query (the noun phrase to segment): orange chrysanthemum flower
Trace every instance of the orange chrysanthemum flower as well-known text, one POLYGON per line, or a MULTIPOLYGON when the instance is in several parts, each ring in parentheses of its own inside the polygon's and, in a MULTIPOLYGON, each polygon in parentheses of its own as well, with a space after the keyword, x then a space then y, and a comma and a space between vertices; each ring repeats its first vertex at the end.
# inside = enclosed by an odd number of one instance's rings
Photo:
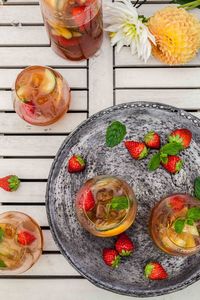
POLYGON ((198 51, 200 47, 200 22, 197 17, 189 13, 185 10, 181 8, 173 7, 166 7, 156 12, 150 19, 148 25, 150 32, 155 36, 156 40, 156 45, 153 45, 152 52, 155 57, 168 64, 173 65, 179 64, 183 64, 189 61, 194 58, 198 51))

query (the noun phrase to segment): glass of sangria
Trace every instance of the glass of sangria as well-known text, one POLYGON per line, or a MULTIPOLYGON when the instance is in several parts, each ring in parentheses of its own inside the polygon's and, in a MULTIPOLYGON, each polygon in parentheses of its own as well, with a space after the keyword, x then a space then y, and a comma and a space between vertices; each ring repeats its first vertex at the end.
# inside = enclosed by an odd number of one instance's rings
POLYGON ((27 122, 33 125, 37 125, 44 126, 51 124, 55 122, 59 119, 65 114, 69 107, 70 101, 70 89, 67 83, 64 79, 61 74, 54 70, 48 67, 40 66, 30 66, 32 67, 25 68, 17 77, 15 84, 13 95, 14 108, 17 114, 23 119, 27 122))
POLYGON ((150 231, 152 238, 157 246, 162 250, 170 255, 185 256, 191 255, 197 253, 200 249, 200 201, 187 194, 174 194, 160 201, 154 208, 151 215, 150 222, 150 231))
POLYGON ((56 53, 64 58, 72 60, 77 60, 87 59, 95 54, 99 50, 102 43, 103 34, 102 11, 101 0, 40 0, 40 2, 44 20, 51 43, 52 48, 56 53))
POLYGON ((0 275, 6 275, 19 274, 28 270, 37 261, 40 256, 42 252, 43 246, 43 241, 42 232, 39 226, 32 218, 27 215, 23 213, 14 211, 4 213, 0 214, 0 275))
POLYGON ((82 226, 88 231, 94 235, 101 237, 108 237, 120 234, 130 227, 134 221, 137 209, 137 202, 132 188, 123 180, 114 176, 97 176, 85 182, 85 183, 78 192, 76 198, 76 211, 78 219, 82 226))

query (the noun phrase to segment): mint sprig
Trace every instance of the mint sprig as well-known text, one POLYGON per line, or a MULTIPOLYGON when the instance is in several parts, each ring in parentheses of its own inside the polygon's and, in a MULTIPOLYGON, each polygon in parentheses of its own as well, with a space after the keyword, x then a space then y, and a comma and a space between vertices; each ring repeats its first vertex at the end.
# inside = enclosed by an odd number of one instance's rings
POLYGON ((4 231, 0 226, 0 243, 3 239, 4 235, 4 231))
POLYGON ((106 133, 106 145, 111 148, 117 145, 122 141, 126 134, 126 126, 120 122, 118 121, 113 121, 108 127, 106 133))
POLYGON ((116 210, 120 210, 127 209, 129 206, 129 201, 128 197, 124 196, 115 196, 117 197, 113 197, 111 201, 110 208, 116 210))
POLYGON ((6 268, 7 266, 2 259, 1 261, 0 259, 0 268, 6 268))
POLYGON ((180 143, 173 142, 165 144, 162 148, 161 146, 160 152, 163 154, 168 155, 175 155, 179 154, 180 151, 184 149, 183 148, 181 144, 180 143))
POLYGON ((186 217, 183 219, 177 219, 174 223, 174 228, 177 234, 182 232, 185 225, 186 224, 190 225, 191 227, 194 223, 195 222, 200 221, 200 207, 193 207, 189 209, 188 210, 186 217))
POLYGON ((159 152, 155 154, 154 154, 148 164, 148 170, 151 171, 155 171, 160 165, 161 160, 160 159, 160 152, 159 152))
POLYGON ((194 182, 194 194, 196 198, 200 200, 200 177, 197 177, 194 182))

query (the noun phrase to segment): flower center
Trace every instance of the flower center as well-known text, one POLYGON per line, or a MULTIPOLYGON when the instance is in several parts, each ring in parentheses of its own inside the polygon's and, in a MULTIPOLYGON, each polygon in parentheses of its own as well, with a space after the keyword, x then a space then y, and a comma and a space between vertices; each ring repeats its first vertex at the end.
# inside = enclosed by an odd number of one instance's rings
POLYGON ((135 24, 127 22, 125 22, 122 27, 123 29, 124 34, 127 36, 132 38, 133 39, 136 37, 137 33, 136 27, 135 24))

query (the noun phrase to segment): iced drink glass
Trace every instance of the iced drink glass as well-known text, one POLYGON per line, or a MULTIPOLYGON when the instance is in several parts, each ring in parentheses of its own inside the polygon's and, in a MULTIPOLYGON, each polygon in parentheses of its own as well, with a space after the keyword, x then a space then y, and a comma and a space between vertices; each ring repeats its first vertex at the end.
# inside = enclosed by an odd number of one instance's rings
POLYGON ((78 192, 76 198, 76 212, 79 221, 84 228, 94 235, 102 237, 107 237, 117 235, 121 233, 130 227, 134 221, 137 209, 137 202, 132 188, 123 180, 114 176, 97 176, 87 181, 78 192))
POLYGON ((150 224, 150 231, 152 238, 157 246, 162 250, 170 255, 185 256, 191 255, 200 251, 200 201, 187 194, 174 194, 160 201, 154 208, 151 215, 150 224))

